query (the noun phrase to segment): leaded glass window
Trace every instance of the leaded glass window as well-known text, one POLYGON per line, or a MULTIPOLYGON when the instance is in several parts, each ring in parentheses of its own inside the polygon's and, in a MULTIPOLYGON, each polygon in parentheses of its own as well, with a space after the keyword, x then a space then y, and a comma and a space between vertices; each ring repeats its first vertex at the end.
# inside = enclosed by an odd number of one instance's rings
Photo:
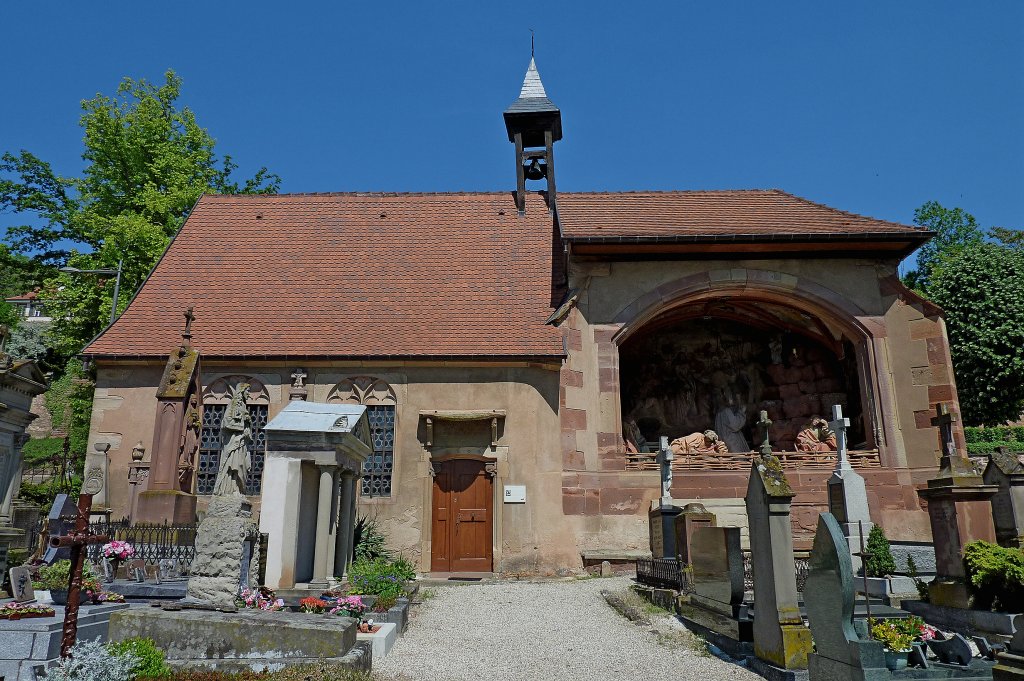
POLYGON ((367 497, 391 497, 391 483, 394 461, 395 405, 368 405, 367 414, 373 451, 364 464, 361 485, 361 495, 367 497))
MULTIPOLYGON (((219 459, 222 446, 220 435, 221 424, 228 404, 204 404, 203 409, 203 421, 196 489, 196 494, 212 494, 214 488, 219 467, 219 459)), ((246 480, 246 494, 251 495, 260 495, 266 447, 266 436, 264 431, 268 418, 268 405, 250 405, 248 407, 252 421, 253 436, 249 449, 250 467, 246 480)))

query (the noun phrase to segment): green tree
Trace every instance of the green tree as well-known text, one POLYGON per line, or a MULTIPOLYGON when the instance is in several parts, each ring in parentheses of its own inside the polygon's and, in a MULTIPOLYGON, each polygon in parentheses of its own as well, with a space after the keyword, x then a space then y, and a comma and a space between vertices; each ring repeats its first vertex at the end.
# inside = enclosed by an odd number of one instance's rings
MULTIPOLYGON (((276 193, 280 179, 263 168, 244 182, 233 179, 237 166, 229 156, 217 157, 214 138, 198 124, 191 109, 177 105, 182 80, 169 70, 162 85, 127 78, 122 81, 113 97, 99 95, 82 103, 85 168, 80 178, 59 177, 48 163, 25 150, 0 156, 0 209, 33 216, 29 223, 8 227, 7 242, 14 254, 31 257, 40 266, 52 271, 65 265, 83 269, 114 269, 124 261, 119 311, 125 308, 133 293, 144 280, 202 193, 276 193)), ((75 354, 110 320, 114 277, 51 275, 45 281, 43 296, 54 322, 50 335, 56 352, 65 357, 75 354)))
POLYGON ((897 569, 891 550, 889 542, 881 526, 873 525, 868 536, 866 550, 869 555, 865 561, 865 569, 868 577, 883 577, 895 574, 897 569))
POLYGON ((959 208, 948 209, 935 201, 929 201, 914 211, 914 222, 935 232, 936 236, 917 251, 917 268, 906 275, 905 284, 927 295, 934 269, 947 257, 963 248, 980 243, 984 240, 984 232, 979 226, 974 216, 959 208))
POLYGON ((1024 409, 1024 310, 1024 249, 983 242, 959 249, 943 258, 931 273, 928 296, 944 310, 963 418, 966 425, 998 425, 1019 418, 1024 409))

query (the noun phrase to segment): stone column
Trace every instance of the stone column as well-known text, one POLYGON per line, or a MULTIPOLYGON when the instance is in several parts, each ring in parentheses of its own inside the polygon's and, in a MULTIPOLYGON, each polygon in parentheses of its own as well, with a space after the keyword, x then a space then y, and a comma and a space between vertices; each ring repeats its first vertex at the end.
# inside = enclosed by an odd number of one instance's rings
POLYGON ((355 475, 352 471, 345 470, 341 474, 339 499, 338 528, 336 535, 336 547, 334 559, 334 575, 340 579, 344 578, 348 571, 353 548, 355 519, 354 515, 355 475))
POLYGON ((267 455, 265 465, 262 497, 263 511, 260 515, 260 531, 268 535, 268 543, 264 549, 267 557, 265 582, 267 586, 273 589, 293 588, 296 582, 295 573, 298 551, 298 532, 301 498, 301 470, 302 464, 301 459, 267 455))
POLYGON ((326 465, 318 465, 319 473, 319 488, 316 527, 316 536, 313 566, 313 575, 310 584, 319 588, 326 588, 330 585, 328 579, 331 575, 333 566, 329 561, 333 552, 330 543, 333 533, 331 527, 333 521, 331 512, 334 507, 336 466, 326 465))

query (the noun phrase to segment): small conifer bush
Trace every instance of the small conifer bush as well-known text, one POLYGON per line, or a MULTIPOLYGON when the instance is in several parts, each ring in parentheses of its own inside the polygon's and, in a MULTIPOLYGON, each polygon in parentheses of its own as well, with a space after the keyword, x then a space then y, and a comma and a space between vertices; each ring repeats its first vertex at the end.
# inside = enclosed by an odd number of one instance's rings
POLYGON ((866 574, 870 577, 885 577, 896 573, 897 568, 892 554, 889 542, 881 526, 875 524, 869 534, 866 549, 870 556, 866 558, 865 563, 866 574))

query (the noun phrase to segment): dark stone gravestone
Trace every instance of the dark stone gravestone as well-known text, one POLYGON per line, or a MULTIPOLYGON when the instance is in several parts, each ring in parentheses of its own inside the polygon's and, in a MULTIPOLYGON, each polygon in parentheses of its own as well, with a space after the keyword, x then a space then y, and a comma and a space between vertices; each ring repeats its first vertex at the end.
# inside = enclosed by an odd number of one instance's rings
POLYGON ((675 539, 675 547, 680 560, 684 564, 690 564, 692 560, 691 544, 693 535, 699 528, 717 526, 717 519, 715 514, 710 512, 700 503, 690 503, 685 505, 675 519, 674 527, 675 539))
POLYGON ((959 665, 964 666, 969 665, 973 657, 973 653, 966 639, 961 634, 957 633, 945 640, 934 639, 927 642, 928 646, 931 650, 942 663, 959 665))
MULTIPOLYGON (((47 519, 47 528, 49 537, 59 537, 69 535, 75 528, 75 521, 79 512, 77 503, 67 494, 58 494, 55 498, 47 519)), ((55 561, 70 559, 71 553, 69 547, 62 546, 58 547, 48 546, 42 558, 44 563, 51 566, 55 561)))
POLYGON ((877 680, 890 679, 891 675, 885 665, 883 644, 861 639, 853 625, 854 599, 854 588, 851 556, 846 538, 838 522, 829 512, 820 515, 810 559, 810 569, 804 592, 805 605, 810 629, 814 639, 815 651, 808 656, 809 673, 811 681, 877 680))
POLYGON ((669 504, 663 504, 655 500, 649 512, 650 545, 653 558, 662 558, 675 559, 677 555, 676 535, 674 527, 677 518, 681 512, 683 508, 669 504))
POLYGON ((739 618, 746 613, 744 607, 743 559, 740 538, 740 527, 704 527, 696 530, 692 538, 692 562, 694 585, 694 592, 690 597, 691 604, 706 608, 733 618, 739 618))

